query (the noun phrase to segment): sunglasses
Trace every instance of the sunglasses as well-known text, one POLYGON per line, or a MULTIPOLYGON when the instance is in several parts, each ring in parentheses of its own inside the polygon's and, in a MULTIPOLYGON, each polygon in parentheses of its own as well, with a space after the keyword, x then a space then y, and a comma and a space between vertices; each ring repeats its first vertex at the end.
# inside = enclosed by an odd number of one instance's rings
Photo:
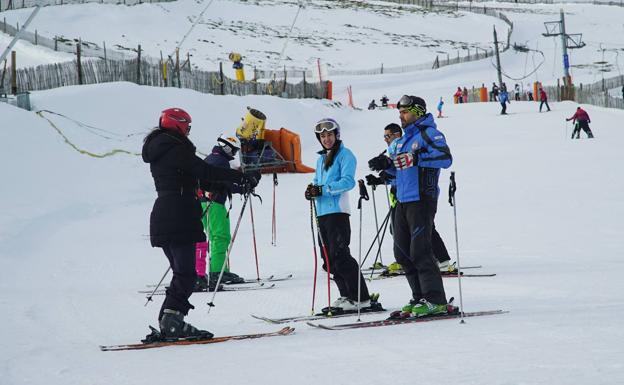
POLYGON ((332 121, 322 121, 315 125, 315 134, 319 134, 326 131, 329 132, 336 130, 338 127, 336 123, 332 121))
POLYGON ((400 136, 399 135, 398 133, 392 133, 390 134, 384 134, 383 137, 385 139, 390 139, 396 136, 400 136))

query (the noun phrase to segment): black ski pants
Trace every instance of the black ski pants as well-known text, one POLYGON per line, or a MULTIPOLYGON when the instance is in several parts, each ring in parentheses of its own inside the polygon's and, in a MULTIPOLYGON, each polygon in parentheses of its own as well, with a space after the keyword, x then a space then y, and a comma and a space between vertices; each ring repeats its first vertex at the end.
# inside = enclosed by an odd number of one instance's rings
POLYGON ((548 104, 547 100, 542 100, 540 103, 539 111, 541 112, 542 111, 542 107, 545 105, 547 107, 547 111, 551 111, 551 110, 548 104))
POLYGON ((394 220, 394 253, 398 263, 402 266, 411 289, 413 299, 418 300, 423 298, 434 304, 446 304, 446 298, 440 270, 433 252, 432 243, 433 220, 437 209, 437 203, 432 201, 417 201, 405 203, 397 202, 394 220))
MULTIPOLYGON (((435 226, 435 221, 432 226, 432 239, 431 237, 432 249, 436 260, 440 263, 451 260, 450 256, 443 240, 442 239, 435 226)), ((394 240, 394 234, 393 230, 394 222, 394 215, 397 208, 393 206, 390 219, 391 221, 390 226, 390 232, 394 240)), ((397 259, 397 264, 399 258, 394 257, 397 259)))
POLYGON ((159 315, 159 320, 161 319, 164 309, 170 309, 179 311, 186 315, 190 309, 194 308, 188 300, 192 293, 194 288, 196 278, 195 263, 195 252, 196 248, 195 243, 170 243, 162 248, 169 262, 173 275, 171 282, 166 291, 166 296, 161 308, 159 315))
POLYGON ((319 244, 321 247, 321 257, 323 260, 323 269, 327 271, 325 260, 325 252, 322 245, 324 244, 328 254, 330 271, 337 286, 341 297, 345 297, 351 300, 358 301, 358 273, 360 276, 361 301, 370 300, 370 295, 364 279, 362 275, 357 261, 351 256, 349 247, 350 243, 351 233, 349 215, 344 213, 335 213, 318 217, 320 234, 319 244))
POLYGON ((432 225, 432 236, 431 240, 433 253, 436 259, 439 263, 447 261, 451 259, 443 241, 441 237, 437 231, 435 227, 435 222, 432 225))
POLYGON ((587 134, 588 138, 593 138, 593 134, 590 128, 589 127, 588 121, 584 120, 578 120, 576 124, 574 129, 572 133, 572 139, 574 139, 576 134, 576 139, 580 139, 580 130, 583 129, 583 131, 587 134))
POLYGON ((501 109, 501 114, 506 114, 507 104, 506 102, 502 103, 501 102, 502 111, 501 109))

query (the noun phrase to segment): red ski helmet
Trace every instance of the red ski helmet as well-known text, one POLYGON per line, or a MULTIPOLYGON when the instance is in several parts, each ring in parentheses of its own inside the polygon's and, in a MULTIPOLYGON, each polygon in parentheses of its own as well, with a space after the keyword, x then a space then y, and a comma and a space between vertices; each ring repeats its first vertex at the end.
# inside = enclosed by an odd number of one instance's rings
POLYGON ((159 123, 159 127, 161 128, 179 132, 181 134, 186 136, 190 133, 192 118, 187 112, 180 108, 170 108, 162 111, 160 116, 159 123))

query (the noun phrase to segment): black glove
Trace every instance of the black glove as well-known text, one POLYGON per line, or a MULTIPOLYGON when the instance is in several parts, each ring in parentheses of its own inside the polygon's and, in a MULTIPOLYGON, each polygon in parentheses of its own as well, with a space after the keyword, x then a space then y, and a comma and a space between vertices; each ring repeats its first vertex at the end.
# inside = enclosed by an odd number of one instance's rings
POLYGON ((385 184, 390 182, 391 180, 395 179, 395 176, 390 174, 385 171, 381 171, 379 174, 379 178, 381 178, 385 184))
POLYGON ((311 200, 322 195, 322 186, 315 185, 311 184, 309 184, 306 189, 305 194, 305 195, 306 200, 311 200))
POLYGON ((246 171, 242 176, 241 181, 241 185, 243 188, 244 192, 249 192, 254 190, 254 189, 258 184, 261 178, 261 173, 258 171, 246 171))
POLYGON ((385 184, 383 179, 379 177, 374 176, 373 174, 370 174, 365 176, 366 182, 367 185, 371 186, 375 186, 385 184))
POLYGON ((371 159, 368 163, 369 167, 372 171, 380 171, 384 170, 388 168, 392 165, 392 160, 388 157, 383 154, 371 159))

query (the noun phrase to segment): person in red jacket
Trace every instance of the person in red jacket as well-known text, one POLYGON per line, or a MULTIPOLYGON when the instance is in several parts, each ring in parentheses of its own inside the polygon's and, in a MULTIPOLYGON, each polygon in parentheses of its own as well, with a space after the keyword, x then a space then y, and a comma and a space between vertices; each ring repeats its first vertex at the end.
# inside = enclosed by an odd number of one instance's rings
POLYGON ((463 93, 461 87, 457 87, 457 91, 453 95, 456 101, 456 103, 460 103, 461 104, 464 102, 463 97, 463 93))
POLYGON ((588 138, 594 138, 593 134, 589 126, 590 120, 588 113, 579 106, 575 113, 572 117, 566 119, 567 122, 571 120, 576 123, 575 127, 572 133, 572 138, 573 140, 576 134, 576 139, 580 139, 580 130, 582 129, 587 134, 588 138))
POLYGON ((539 111, 542 112, 542 108, 545 103, 547 110, 549 113, 551 110, 549 106, 547 101, 548 97, 545 91, 540 86, 539 91, 539 93, 541 102, 540 104, 539 111))

